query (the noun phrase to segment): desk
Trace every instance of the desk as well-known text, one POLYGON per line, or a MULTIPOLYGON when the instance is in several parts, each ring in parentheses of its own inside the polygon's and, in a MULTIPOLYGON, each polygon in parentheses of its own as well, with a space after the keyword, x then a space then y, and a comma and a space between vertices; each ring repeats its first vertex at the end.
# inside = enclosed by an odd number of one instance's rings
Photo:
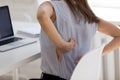
MULTIPOLYGON (((37 40, 37 42, 32 44, 31 44, 21 47, 14 49, 4 52, 0 52, 0 75, 3 75, 7 73, 20 67, 21 66, 26 64, 36 59, 40 58, 40 46, 39 39, 37 38, 33 38, 37 40)), ((34 28, 35 27, 36 27, 35 25, 40 26, 36 23, 29 23, 17 22, 13 22, 13 29, 15 30, 15 34, 17 30, 22 27, 33 27, 34 24, 34 28)), ((21 34, 20 36, 22 36, 21 34)), ((17 80, 16 78, 15 80, 17 80)))

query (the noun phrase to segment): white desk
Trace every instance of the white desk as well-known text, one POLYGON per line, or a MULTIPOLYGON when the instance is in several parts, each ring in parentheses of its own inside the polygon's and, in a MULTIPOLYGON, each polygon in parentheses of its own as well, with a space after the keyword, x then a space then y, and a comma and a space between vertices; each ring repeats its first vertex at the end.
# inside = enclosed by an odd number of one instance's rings
MULTIPOLYGON (((38 38, 34 38, 38 41, 35 43, 31 44, 21 47, 14 49, 4 52, 0 52, 0 75, 3 75, 7 73, 20 67, 21 66, 26 64, 36 59, 40 58, 40 45, 39 40, 38 38)), ((40 26, 36 23, 25 23, 17 22, 13 22, 13 24, 15 32, 20 28, 23 27, 37 27, 40 26)))

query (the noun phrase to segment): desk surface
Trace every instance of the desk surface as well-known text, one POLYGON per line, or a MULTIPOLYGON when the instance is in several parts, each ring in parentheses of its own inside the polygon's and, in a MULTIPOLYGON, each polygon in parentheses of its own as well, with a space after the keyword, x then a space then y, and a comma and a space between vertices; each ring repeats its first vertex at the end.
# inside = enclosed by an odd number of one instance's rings
MULTIPOLYGON (((39 58, 40 58, 40 47, 39 38, 33 38, 37 40, 37 42, 35 43, 24 46, 18 48, 3 52, 0 52, 0 75, 2 75, 17 68, 18 68, 23 65, 27 64, 27 63, 39 58)), ((36 27, 40 26, 36 23, 29 23, 17 22, 13 22, 13 29, 15 30, 15 34, 17 30, 22 27, 36 27)))

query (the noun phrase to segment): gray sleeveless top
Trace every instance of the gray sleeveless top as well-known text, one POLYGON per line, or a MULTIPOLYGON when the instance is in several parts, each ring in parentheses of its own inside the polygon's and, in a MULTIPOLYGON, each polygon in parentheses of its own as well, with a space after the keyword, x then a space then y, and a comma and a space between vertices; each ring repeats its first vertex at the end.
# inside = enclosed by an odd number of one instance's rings
POLYGON ((76 45, 74 49, 72 51, 65 53, 62 54, 62 61, 58 61, 56 53, 56 48, 54 44, 48 37, 44 32, 42 29, 40 37, 41 47, 41 55, 42 61, 41 68, 44 73, 46 73, 56 75, 66 79, 69 80, 76 65, 75 62, 76 59, 78 59, 78 55, 83 55, 90 50, 91 50, 91 46, 92 44, 93 38, 97 30, 97 26, 99 26, 95 23, 90 24, 88 23, 84 23, 84 18, 83 20, 82 16, 80 20, 76 20, 69 8, 65 1, 63 0, 59 0, 61 1, 51 1, 49 2, 53 5, 56 15, 56 22, 54 23, 56 27, 57 30, 61 36, 65 41, 67 41, 72 37, 76 39, 76 45))

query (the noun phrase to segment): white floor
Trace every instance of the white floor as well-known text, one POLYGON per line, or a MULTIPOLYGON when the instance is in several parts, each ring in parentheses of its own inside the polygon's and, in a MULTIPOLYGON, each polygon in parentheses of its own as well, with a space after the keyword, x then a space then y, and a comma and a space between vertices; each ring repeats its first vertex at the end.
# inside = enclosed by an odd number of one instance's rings
POLYGON ((28 64, 24 65, 20 68, 20 74, 27 77, 28 78, 40 78, 41 71, 40 68, 40 60, 42 59, 37 59, 39 60, 36 60, 28 64))
MULTIPOLYGON (((41 73, 40 66, 40 59, 38 59, 32 62, 22 66, 19 68, 18 67, 19 73, 20 80, 27 80, 31 78, 40 78, 41 73)), ((13 72, 12 71, 2 76, 0 76, 0 80, 12 80, 13 78, 13 72)), ((14 70, 13 69, 13 71, 14 71, 14 70)))

